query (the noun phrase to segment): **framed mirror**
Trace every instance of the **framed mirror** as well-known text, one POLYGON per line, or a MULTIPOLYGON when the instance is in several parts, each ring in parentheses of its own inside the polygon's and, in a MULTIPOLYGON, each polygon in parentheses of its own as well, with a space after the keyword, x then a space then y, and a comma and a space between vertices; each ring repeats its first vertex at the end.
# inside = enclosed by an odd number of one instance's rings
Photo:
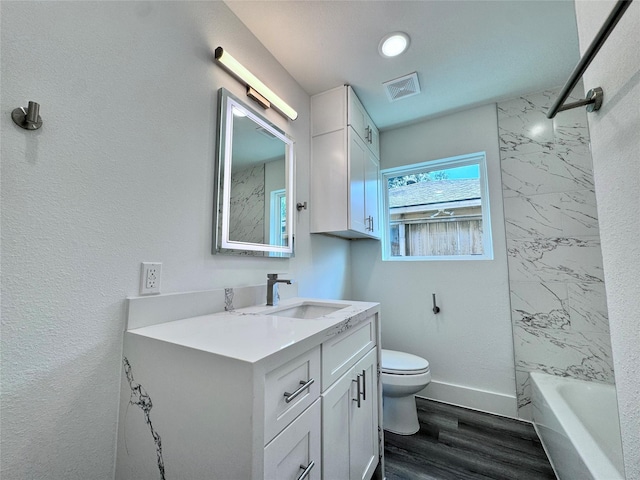
POLYGON ((294 169, 295 159, 293 138, 224 89, 220 88, 216 166, 215 171, 213 253, 276 257, 292 257, 294 252, 293 210, 294 206, 294 169))

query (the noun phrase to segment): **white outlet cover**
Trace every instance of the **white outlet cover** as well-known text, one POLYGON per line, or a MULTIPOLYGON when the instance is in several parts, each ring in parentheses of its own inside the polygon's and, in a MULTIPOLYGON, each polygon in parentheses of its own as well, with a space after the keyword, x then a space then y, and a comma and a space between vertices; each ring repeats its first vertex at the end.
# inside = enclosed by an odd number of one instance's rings
POLYGON ((162 263, 154 262, 142 262, 141 266, 140 285, 140 295, 160 294, 162 263))

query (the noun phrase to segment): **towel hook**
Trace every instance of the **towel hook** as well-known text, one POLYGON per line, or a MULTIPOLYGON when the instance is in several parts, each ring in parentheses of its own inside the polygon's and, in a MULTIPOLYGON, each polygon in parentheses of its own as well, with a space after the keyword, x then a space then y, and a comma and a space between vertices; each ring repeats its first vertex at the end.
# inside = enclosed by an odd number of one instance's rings
POLYGON ((23 107, 18 107, 12 111, 12 118, 15 124, 24 129, 31 130, 38 130, 42 125, 42 119, 39 114, 40 104, 29 100, 27 109, 23 107))
POLYGON ((440 311, 440 307, 437 306, 436 301, 436 295, 434 292, 432 295, 433 304, 433 308, 432 310, 434 314, 438 314, 440 311))

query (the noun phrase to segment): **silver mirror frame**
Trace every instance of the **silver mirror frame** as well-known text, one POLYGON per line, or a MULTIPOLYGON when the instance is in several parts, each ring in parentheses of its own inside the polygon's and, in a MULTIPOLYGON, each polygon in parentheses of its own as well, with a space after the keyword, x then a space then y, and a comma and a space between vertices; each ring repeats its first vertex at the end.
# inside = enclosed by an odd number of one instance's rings
POLYGON ((260 256, 278 258, 286 258, 294 256, 295 233, 294 229, 295 187, 295 144, 294 139, 281 129, 252 109, 235 96, 222 87, 218 96, 218 123, 216 157, 214 173, 213 232, 213 254, 230 254, 250 256, 260 256), (230 224, 231 222, 229 196, 231 189, 231 169, 233 146, 233 108, 239 110, 260 127, 266 130, 283 142, 285 146, 286 221, 287 234, 289 240, 285 246, 237 241, 229 239, 230 224))

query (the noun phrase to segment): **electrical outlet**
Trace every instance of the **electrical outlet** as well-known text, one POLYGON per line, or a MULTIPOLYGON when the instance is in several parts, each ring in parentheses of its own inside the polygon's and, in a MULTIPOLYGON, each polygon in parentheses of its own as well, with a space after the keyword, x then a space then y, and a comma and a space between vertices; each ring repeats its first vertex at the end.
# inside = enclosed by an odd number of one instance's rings
POLYGON ((140 295, 159 294, 160 290, 162 263, 157 263, 143 262, 142 265, 141 272, 140 295))

